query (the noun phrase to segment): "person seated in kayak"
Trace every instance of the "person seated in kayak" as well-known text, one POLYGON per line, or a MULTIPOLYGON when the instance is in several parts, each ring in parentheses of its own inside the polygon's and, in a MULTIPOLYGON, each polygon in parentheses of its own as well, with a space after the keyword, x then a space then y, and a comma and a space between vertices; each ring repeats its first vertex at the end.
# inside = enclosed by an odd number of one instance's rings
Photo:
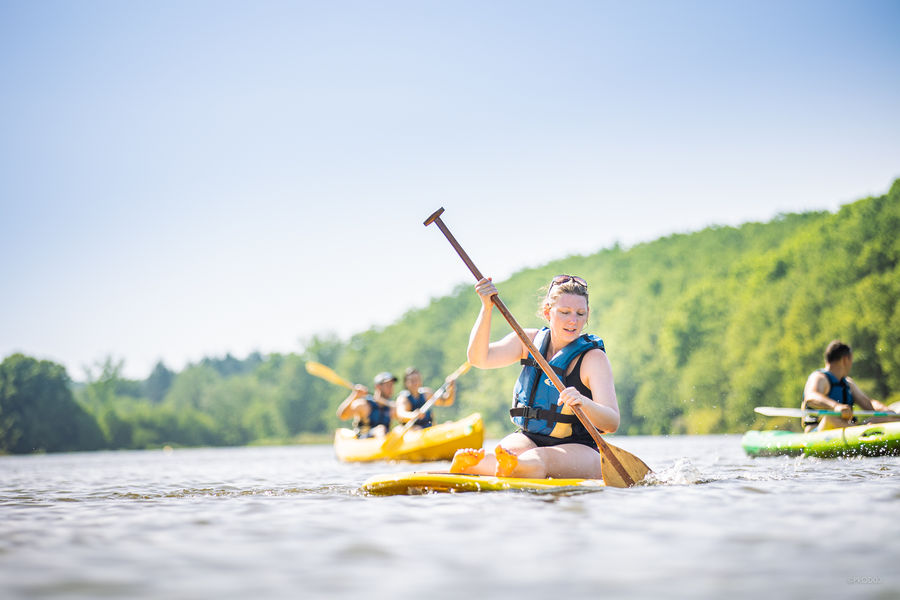
POLYGON ((339 406, 337 410, 338 419, 344 420, 353 419, 353 426, 358 438, 382 437, 389 431, 391 422, 395 412, 395 405, 392 400, 394 384, 398 379, 389 372, 382 372, 374 377, 375 390, 374 395, 370 394, 367 388, 361 385, 356 385, 349 395, 339 406))
POLYGON ((588 285, 581 277, 558 275, 550 283, 538 313, 548 324, 542 329, 525 329, 525 332, 559 375, 566 387, 559 393, 530 355, 519 337, 514 332, 495 342, 490 342, 492 304, 491 297, 498 293, 490 278, 481 279, 474 287, 483 303, 471 333, 467 353, 469 362, 478 368, 493 369, 521 362, 523 367, 516 384, 511 418, 519 429, 501 440, 492 454, 480 449, 464 449, 455 453, 450 472, 530 478, 601 478, 601 456, 592 437, 573 413, 572 407, 580 407, 592 424, 602 433, 615 432, 620 419, 612 371, 602 340, 595 335, 581 334, 589 318, 588 285))
MULTIPOLYGON (((804 431, 832 429, 846 427, 854 424, 853 407, 858 406, 864 410, 891 411, 889 407, 865 394, 849 376, 852 366, 852 351, 850 346, 838 340, 831 341, 824 352, 825 368, 814 371, 807 379, 801 404, 801 409, 821 409, 841 412, 840 417, 827 415, 820 418, 815 415, 804 416, 804 431)), ((873 423, 883 419, 873 419, 873 423)))
MULTIPOLYGON (((406 423, 415 417, 416 421, 411 429, 432 427, 433 423, 432 412, 430 408, 423 414, 418 414, 417 411, 430 400, 434 392, 431 388, 422 386, 422 376, 416 367, 410 367, 405 370, 404 383, 405 388, 398 396, 396 402, 396 417, 402 423, 406 423)), ((442 394, 434 402, 434 406, 451 406, 455 399, 455 382, 450 382, 442 394)))

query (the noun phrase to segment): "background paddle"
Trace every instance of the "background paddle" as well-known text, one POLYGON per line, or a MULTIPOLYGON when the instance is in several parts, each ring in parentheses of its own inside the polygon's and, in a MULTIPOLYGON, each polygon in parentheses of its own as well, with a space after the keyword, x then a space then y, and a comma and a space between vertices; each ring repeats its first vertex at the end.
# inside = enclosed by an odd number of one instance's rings
POLYGON ((334 384, 345 387, 352 390, 355 386, 350 382, 339 375, 330 368, 320 363, 308 361, 305 365, 307 372, 314 376, 319 377, 334 384))
MULTIPOLYGON (((638 458, 605 442, 597 430, 579 407, 573 407, 573 412, 582 423, 595 441, 602 456, 613 469, 614 473, 609 473, 607 468, 602 470, 603 479, 606 484, 615 487, 630 487, 652 470, 638 458)), ((533 357, 559 392, 566 388, 558 376, 501 300, 497 294, 490 298, 533 357)), ((440 218, 445 209, 440 208, 424 221, 425 227, 434 222, 478 281, 482 280, 483 276, 440 218)))
POLYGON ((415 424, 420 416, 428 411, 443 394, 452 382, 470 369, 472 365, 467 361, 446 378, 444 384, 441 385, 422 406, 414 412, 412 418, 401 427, 391 431, 386 437, 382 445, 382 451, 388 455, 392 454, 402 445, 403 437, 415 424))
MULTIPOLYGON (((805 409, 774 407, 756 407, 754 411, 765 416, 778 417, 803 417, 808 415, 819 416, 840 416, 842 412, 838 411, 815 409, 805 409)), ((900 414, 892 412, 877 411, 857 410, 853 409, 853 416, 893 417, 900 418, 900 414)))

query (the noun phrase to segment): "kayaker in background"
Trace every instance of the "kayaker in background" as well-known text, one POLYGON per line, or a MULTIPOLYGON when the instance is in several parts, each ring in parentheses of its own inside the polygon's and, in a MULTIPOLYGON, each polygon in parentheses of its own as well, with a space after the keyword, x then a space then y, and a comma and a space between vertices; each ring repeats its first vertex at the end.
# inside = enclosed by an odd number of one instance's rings
MULTIPOLYGON (((411 429, 432 427, 433 423, 431 408, 417 417, 416 413, 432 396, 434 392, 431 388, 422 386, 422 376, 416 367, 408 367, 405 372, 404 381, 405 388, 398 396, 396 402, 396 417, 402 423, 406 423, 415 417, 416 422, 411 429)), ((434 406, 451 406, 455 399, 455 381, 451 381, 447 386, 445 390, 435 401, 434 406)))
MULTIPOLYGON (((841 417, 825 415, 821 419, 815 415, 804 416, 804 431, 833 429, 846 427, 854 424, 853 407, 858 406, 864 410, 891 411, 889 407, 865 394, 849 376, 852 366, 852 351, 850 346, 838 340, 831 341, 824 352, 825 368, 816 370, 809 376, 805 385, 801 409, 822 409, 842 412, 841 417)), ((874 422, 881 419, 873 419, 874 422)))
POLYGON ((549 382, 516 334, 512 333, 498 341, 490 343, 492 297, 498 293, 490 278, 481 279, 474 287, 483 304, 471 333, 467 353, 468 359, 474 366, 487 369, 498 368, 521 362, 524 366, 514 389, 515 402, 510 414, 519 429, 502 440, 492 453, 485 453, 483 449, 465 449, 457 452, 451 465, 451 472, 531 478, 601 478, 601 456, 591 436, 569 407, 579 406, 599 432, 614 432, 619 424, 619 413, 611 368, 601 338, 581 333, 589 317, 588 285, 581 277, 560 274, 551 281, 539 310, 539 316, 548 322, 548 328, 524 330, 559 374, 566 387, 561 393, 549 382))
POLYGON ((398 379, 389 372, 382 372, 374 377, 375 391, 372 396, 366 387, 361 385, 355 385, 349 396, 338 406, 337 415, 339 419, 344 420, 353 419, 353 425, 358 438, 382 437, 390 430, 391 420, 394 416, 396 406, 392 400, 394 384, 398 379))

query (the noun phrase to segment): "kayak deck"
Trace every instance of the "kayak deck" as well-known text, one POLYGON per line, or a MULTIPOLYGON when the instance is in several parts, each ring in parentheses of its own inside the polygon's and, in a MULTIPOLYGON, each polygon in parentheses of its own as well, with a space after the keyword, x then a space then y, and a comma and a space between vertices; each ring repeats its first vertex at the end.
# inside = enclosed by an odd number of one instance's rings
POLYGON ((400 460, 418 462, 450 460, 459 448, 480 448, 484 442, 483 421, 480 413, 474 413, 460 420, 436 425, 428 428, 409 430, 404 435, 400 444, 394 447, 385 448, 385 438, 356 438, 354 432, 348 429, 338 429, 335 434, 334 443, 335 454, 339 460, 347 462, 363 462, 381 460, 400 460))
POLYGON ((802 455, 828 458, 852 456, 875 456, 900 454, 900 422, 882 423, 852 426, 844 428, 800 433, 776 430, 756 431, 747 431, 742 438, 742 447, 749 456, 776 456, 781 455, 798 456, 802 455))
POLYGON ((435 492, 476 492, 518 490, 523 491, 559 491, 570 488, 596 489, 605 487, 603 480, 589 479, 532 479, 463 474, 456 474, 445 472, 409 472, 405 473, 375 476, 368 479, 362 486, 362 491, 372 495, 411 495, 435 492))

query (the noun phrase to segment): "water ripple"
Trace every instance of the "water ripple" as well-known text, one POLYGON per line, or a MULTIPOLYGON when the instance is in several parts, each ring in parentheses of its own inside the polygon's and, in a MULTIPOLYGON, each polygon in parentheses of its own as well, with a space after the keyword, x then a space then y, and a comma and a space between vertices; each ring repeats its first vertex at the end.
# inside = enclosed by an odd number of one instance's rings
POLYGON ((407 470, 407 466, 338 464, 329 447, 306 447, 178 450, 172 453, 132 452, 0 458, 0 596, 15 598, 230 599, 320 597, 339 600, 480 597, 518 600, 536 595, 584 597, 599 590, 612 597, 694 597, 739 599, 765 597, 896 597, 900 589, 893 558, 900 554, 900 522, 886 518, 899 500, 900 457, 826 460, 780 457, 753 460, 743 454, 736 436, 673 437, 618 438, 616 444, 641 457, 655 470, 645 483, 628 489, 575 489, 518 493, 442 494, 372 498, 359 492, 362 481, 375 474, 407 470), (527 547, 541 551, 541 567, 502 568, 527 547), (796 565, 832 564, 832 568, 810 572, 796 565), (879 581, 863 590, 847 581, 879 581), (840 540, 841 561, 834 563, 835 541, 840 540))

